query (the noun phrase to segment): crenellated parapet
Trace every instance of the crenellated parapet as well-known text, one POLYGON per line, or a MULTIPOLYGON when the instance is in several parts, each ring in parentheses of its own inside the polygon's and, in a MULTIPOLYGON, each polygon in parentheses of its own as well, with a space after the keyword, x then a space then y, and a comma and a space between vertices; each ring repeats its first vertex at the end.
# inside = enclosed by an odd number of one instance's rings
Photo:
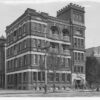
POLYGON ((63 13, 71 8, 85 12, 84 11, 84 7, 80 6, 76 4, 70 3, 70 4, 66 6, 58 11, 57 12, 57 16, 61 15, 63 13))

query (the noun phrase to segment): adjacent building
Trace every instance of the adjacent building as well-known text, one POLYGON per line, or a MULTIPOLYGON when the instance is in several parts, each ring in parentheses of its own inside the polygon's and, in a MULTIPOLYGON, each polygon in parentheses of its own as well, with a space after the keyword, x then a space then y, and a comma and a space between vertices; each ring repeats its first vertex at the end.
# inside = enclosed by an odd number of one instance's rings
POLYGON ((87 57, 94 55, 92 56, 99 57, 100 57, 100 46, 98 46, 96 47, 87 48, 86 51, 86 56, 89 56, 87 57))
POLYGON ((5 88, 5 49, 6 41, 5 37, 1 36, 0 39, 0 88, 5 88))
POLYGON ((88 48, 86 50, 86 79, 88 86, 93 87, 97 87, 97 84, 100 83, 99 80, 100 82, 99 74, 100 70, 99 72, 100 64, 100 46, 96 46, 98 47, 94 47, 88 48), (93 74, 94 73, 96 74, 93 74))
POLYGON ((46 82, 47 80, 47 85, 49 89, 52 89, 54 83, 57 90, 58 89, 66 89, 66 88, 71 86, 75 87, 76 85, 78 86, 82 84, 85 84, 85 55, 84 57, 85 49, 85 31, 84 16, 85 10, 84 12, 84 7, 70 3, 69 5, 58 11, 57 12, 57 17, 53 17, 48 14, 44 12, 37 12, 36 10, 28 8, 20 17, 11 24, 10 25, 6 27, 7 42, 6 53, 6 87, 10 89, 30 89, 39 90, 43 89, 46 82))

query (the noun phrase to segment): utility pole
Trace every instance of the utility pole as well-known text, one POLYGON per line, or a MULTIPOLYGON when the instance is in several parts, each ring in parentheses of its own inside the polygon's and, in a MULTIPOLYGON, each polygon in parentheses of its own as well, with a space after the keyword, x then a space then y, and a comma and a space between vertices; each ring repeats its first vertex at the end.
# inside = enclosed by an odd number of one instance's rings
POLYGON ((47 93, 47 56, 45 51, 45 93, 47 93))
POLYGON ((43 50, 45 50, 45 63, 44 67, 45 65, 45 71, 44 69, 45 73, 45 84, 44 89, 46 94, 47 92, 47 49, 50 48, 50 44, 48 47, 46 44, 46 31, 45 34, 45 47, 43 47, 37 46, 43 50))

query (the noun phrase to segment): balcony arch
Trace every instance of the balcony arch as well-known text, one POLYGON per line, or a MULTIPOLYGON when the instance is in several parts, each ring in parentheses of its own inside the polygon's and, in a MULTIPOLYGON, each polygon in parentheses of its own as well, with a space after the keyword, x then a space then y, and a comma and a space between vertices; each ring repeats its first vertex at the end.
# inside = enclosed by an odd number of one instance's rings
POLYGON ((55 31, 59 32, 59 30, 57 26, 51 26, 51 28, 50 28, 54 34, 55 31))
POLYGON ((68 35, 69 37, 70 33, 69 35, 69 30, 67 29, 63 29, 62 31, 64 36, 68 35))
POLYGON ((51 26, 50 29, 50 34, 51 38, 55 39, 59 39, 59 28, 56 26, 51 26))

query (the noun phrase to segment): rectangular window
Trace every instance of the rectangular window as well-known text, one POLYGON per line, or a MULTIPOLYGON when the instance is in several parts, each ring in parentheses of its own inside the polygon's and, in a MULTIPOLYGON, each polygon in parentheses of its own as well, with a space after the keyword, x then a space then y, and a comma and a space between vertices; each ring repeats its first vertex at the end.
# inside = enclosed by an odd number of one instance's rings
POLYGON ((13 40, 16 41, 17 37, 17 31, 14 31, 13 36, 13 40))
POLYGON ((33 72, 33 80, 36 81, 37 81, 37 72, 33 72))
POLYGON ((9 36, 7 36, 7 42, 9 45, 9 36))
POLYGON ((19 73, 18 76, 18 82, 21 83, 21 73, 19 73))
POLYGON ((27 48, 27 41, 25 39, 23 42, 23 47, 24 49, 27 48))
POLYGON ((68 58, 68 65, 70 68, 71 63, 71 59, 68 58))
POLYGON ((19 57, 19 68, 21 65, 21 57, 19 57))
POLYGON ((77 70, 80 74, 80 66, 77 66, 78 70, 77 70))
POLYGON ((24 65, 27 65, 27 55, 24 55, 24 65))
POLYGON ((23 34, 27 33, 26 32, 26 24, 24 24, 23 27, 23 34))
POLYGON ((18 58, 14 59, 14 63, 16 69, 17 67, 17 59, 18 58))
POLYGON ((19 43, 19 51, 21 51, 21 43, 19 43))
POLYGON ((56 73, 56 80, 58 83, 59 79, 59 73, 56 73))
POLYGON ((65 73, 62 73, 62 81, 65 82, 65 73))
POLYGON ((42 72, 42 77, 41 81, 45 81, 45 72, 42 72))
POLYGON ((20 66, 23 66, 23 57, 20 57, 20 66))
POLYGON ((41 81, 41 72, 38 72, 38 81, 41 81))
POLYGON ((12 60, 12 68, 14 68, 14 60, 12 60))
POLYGON ((77 52, 74 52, 74 60, 77 61, 77 52))
POLYGON ((7 61, 7 70, 9 70, 9 61, 7 61))
POLYGON ((44 25, 42 25, 42 32, 45 33, 46 33, 46 26, 44 25))
POLYGON ((14 55, 14 47, 11 47, 10 50, 10 56, 14 55))
POLYGON ((80 61, 80 53, 78 53, 78 61, 80 61))
POLYGON ((78 48, 80 48, 80 39, 78 39, 78 48))
POLYGON ((75 65, 74 68, 74 72, 77 72, 76 67, 75 65))
POLYGON ((23 80, 24 82, 27 81, 27 73, 25 71, 23 74, 23 80))
POLYGON ((84 41, 85 40, 81 39, 81 48, 84 48, 84 41))
POLYGON ((71 80, 71 74, 67 74, 67 81, 70 82, 71 80))
POLYGON ((37 41, 37 45, 38 51, 41 51, 41 40, 38 39, 37 41))
POLYGON ((37 45, 36 40, 36 39, 32 39, 32 47, 36 47, 36 43, 37 45))
POLYGON ((21 36, 21 26, 19 29, 19 36, 21 36))
POLYGON ((69 67, 68 62, 68 58, 65 58, 65 67, 69 67))
POLYGON ((74 38, 74 47, 78 48, 77 47, 77 40, 78 39, 74 38))
POLYGON ((54 79, 54 74, 52 73, 48 73, 49 81, 53 81, 54 79))
POLYGON ((65 58, 63 58, 63 65, 65 68, 65 58))
POLYGON ((14 55, 18 54, 17 53, 17 49, 18 49, 16 44, 15 46, 14 44, 14 55))
POLYGON ((33 61, 32 61, 35 66, 36 63, 35 61, 36 57, 35 55, 32 55, 33 59, 33 61))
POLYGON ((38 57, 40 55, 35 54, 34 56, 33 54, 33 63, 34 65, 38 65, 39 64, 38 57))
POLYGON ((33 22, 31 24, 31 30, 33 31, 37 31, 37 23, 33 22))
POLYGON ((83 73, 83 66, 81 66, 81 73, 83 73))
POLYGON ((38 24, 38 31, 41 32, 41 24, 38 24))
POLYGON ((81 60, 84 61, 84 54, 82 52, 81 56, 81 60))
POLYGON ((37 31, 37 23, 34 23, 34 30, 37 31))
POLYGON ((14 60, 11 60, 11 68, 13 68, 12 64, 13 62, 12 61, 14 60))
POLYGON ((45 40, 41 40, 41 47, 45 47, 45 40))

